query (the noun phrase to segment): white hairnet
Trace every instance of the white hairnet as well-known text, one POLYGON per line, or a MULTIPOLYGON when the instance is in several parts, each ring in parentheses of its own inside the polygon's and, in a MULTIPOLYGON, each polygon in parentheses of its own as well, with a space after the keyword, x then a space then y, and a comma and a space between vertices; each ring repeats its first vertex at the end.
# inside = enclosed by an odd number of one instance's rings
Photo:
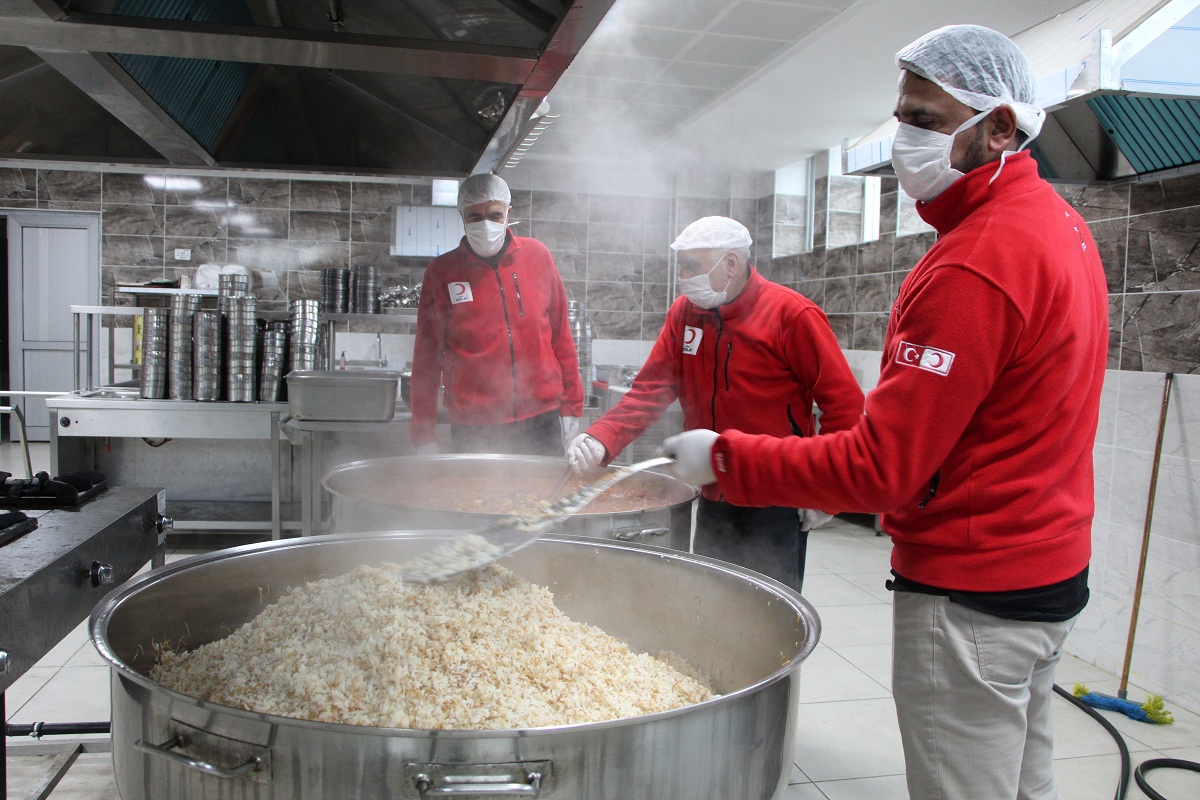
POLYGON ((1012 40, 996 31, 978 25, 949 25, 926 34, 902 49, 896 55, 897 66, 933 82, 961 103, 977 111, 989 111, 1002 105, 1009 105, 1014 111, 1018 128, 1026 133, 1030 140, 1039 134, 1046 114, 1037 104, 1037 79, 1026 56, 1012 40))
POLYGON ((747 228, 732 218, 717 216, 710 216, 699 219, 687 226, 670 246, 674 250, 713 249, 728 249, 749 248, 753 241, 747 228))
POLYGON ((471 176, 464 180, 459 188, 457 206, 460 212, 466 208, 474 205, 496 201, 503 202, 506 206, 511 204, 511 194, 508 186, 504 180, 498 176, 490 173, 479 173, 471 176))

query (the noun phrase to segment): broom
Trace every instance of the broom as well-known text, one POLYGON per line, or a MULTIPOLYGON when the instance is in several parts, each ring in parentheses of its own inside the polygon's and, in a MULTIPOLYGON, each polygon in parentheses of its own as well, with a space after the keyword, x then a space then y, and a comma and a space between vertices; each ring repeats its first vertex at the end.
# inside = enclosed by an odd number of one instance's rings
POLYGON ((1148 723, 1169 724, 1173 722, 1173 716, 1164 708, 1162 697, 1150 695, 1145 703, 1139 704, 1127 699, 1127 687, 1147 559, 1156 488, 1171 387, 1173 382, 1173 372, 1166 373, 1144 526, 1143 535, 1128 637, 1117 698, 1089 691, 1084 684, 1075 684, 1073 695, 1088 705, 1099 709, 1119 711, 1131 719, 1148 723))

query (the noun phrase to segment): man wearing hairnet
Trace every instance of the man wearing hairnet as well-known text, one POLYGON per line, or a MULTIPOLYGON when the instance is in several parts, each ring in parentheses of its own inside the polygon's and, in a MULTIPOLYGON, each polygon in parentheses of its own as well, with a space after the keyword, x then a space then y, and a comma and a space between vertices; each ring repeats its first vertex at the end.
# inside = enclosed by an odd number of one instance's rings
POLYGON ((512 194, 500 177, 486 173, 470 176, 459 187, 458 204, 466 234, 457 248, 432 260, 424 273, 419 304, 410 395, 411 410, 410 437, 419 454, 437 453, 438 388, 444 386, 443 404, 448 412, 452 445, 455 451, 562 456, 565 443, 578 432, 584 393, 569 322, 565 288, 548 249, 537 240, 513 235, 507 228, 512 194))
MULTIPOLYGON (((629 393, 568 446, 568 458, 579 471, 606 464, 648 428, 677 397, 681 403, 685 428, 732 428, 777 436, 812 437, 815 433, 813 402, 821 409, 821 433, 851 428, 863 412, 863 395, 820 308, 797 292, 766 280, 749 264, 751 237, 745 226, 727 217, 705 217, 687 226, 671 246, 675 250, 681 296, 670 307, 665 324, 629 393)), ((776 579, 800 591, 803 581, 808 530, 830 517, 820 511, 753 503, 732 504, 712 485, 704 487, 697 515, 693 552, 740 564, 776 579)))
POLYGON ((955 25, 934 31, 901 50, 893 164, 902 189, 918 199, 917 212, 939 232, 937 241, 902 284, 890 317, 878 386, 867 397, 865 416, 853 429, 813 439, 773 438, 732 431, 690 431, 665 442, 685 480, 715 484, 732 502, 834 507, 849 511, 883 511, 882 526, 893 539, 893 686, 912 799, 941 800, 972 798, 1055 800, 1050 703, 1055 669, 1069 631, 1087 601, 1093 501, 1092 454, 1107 356, 1108 312, 1106 281, 1094 242, 1083 220, 1037 173, 1037 165, 1023 148, 1039 131, 1045 113, 1036 106, 1035 75, 1014 42, 984 27, 955 25))

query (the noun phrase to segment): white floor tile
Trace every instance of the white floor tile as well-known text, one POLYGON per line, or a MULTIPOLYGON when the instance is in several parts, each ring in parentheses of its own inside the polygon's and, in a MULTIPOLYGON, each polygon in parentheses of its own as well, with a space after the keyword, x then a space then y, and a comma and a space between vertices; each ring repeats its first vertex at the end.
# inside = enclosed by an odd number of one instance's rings
POLYGON ((15 723, 52 722, 87 722, 109 720, 111 711, 109 685, 110 670, 104 666, 63 667, 27 702, 14 714, 10 714, 10 721, 15 723))
MULTIPOLYGON (((80 755, 50 796, 54 800, 117 800, 118 794, 113 775, 111 753, 85 753, 80 755)), ((54 755, 12 757, 8 759, 8 783, 9 797, 24 797, 39 783, 54 760, 54 755)))
POLYGON ((890 645, 892 637, 892 607, 883 603, 876 602, 866 605, 826 607, 817 611, 821 621, 820 641, 830 647, 837 648, 843 646, 868 645, 890 645))
POLYGON ((827 800, 827 796, 820 791, 814 784, 809 783, 789 785, 782 796, 782 800, 827 800))
MULTIPOLYGON (((1153 791, 1170 800, 1180 800, 1200 797, 1200 773, 1189 770, 1170 768, 1145 770, 1143 777, 1153 791)), ((1152 754, 1135 754, 1132 760, 1134 769, 1148 759, 1161 757, 1178 759, 1200 763, 1200 747, 1192 747, 1152 754)), ((1142 800, 1147 797, 1135 780, 1131 781, 1130 800, 1142 800)))
POLYGON ((894 705, 890 698, 822 703, 809 703, 800 705, 795 763, 813 782, 903 774, 904 764, 894 705))
POLYGON ((1119 782, 1120 772, 1120 762, 1118 754, 1109 755, 1059 759, 1055 759, 1055 777, 1062 800, 1106 800, 1114 797, 1119 782))
POLYGON ((35 666, 27 671, 19 678, 4 692, 5 708, 9 719, 45 685, 54 675, 58 671, 59 667, 39 667, 35 666))
POLYGON ((881 777, 822 782, 816 785, 828 800, 909 800, 904 774, 881 777))
POLYGON ((819 610, 824 607, 850 605, 861 605, 875 602, 878 599, 842 576, 830 573, 825 575, 805 575, 803 596, 819 610))
POLYGON ((890 642, 886 644, 847 646, 840 646, 835 650, 848 661, 873 679, 890 692, 891 683, 892 649, 890 642))
POLYGON ((828 647, 819 646, 804 662, 801 668, 800 702, 805 703, 882 698, 890 697, 890 691, 839 654, 828 647))

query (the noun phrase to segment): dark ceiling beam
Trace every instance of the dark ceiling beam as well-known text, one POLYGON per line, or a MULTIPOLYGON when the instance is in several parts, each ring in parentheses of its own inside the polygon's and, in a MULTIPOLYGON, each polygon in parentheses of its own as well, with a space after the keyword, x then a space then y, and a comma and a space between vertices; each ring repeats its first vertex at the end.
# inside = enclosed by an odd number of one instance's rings
POLYGON ((437 77, 521 84, 536 70, 539 54, 532 49, 319 31, 305 31, 263 27, 221 25, 72 13, 65 21, 25 16, 0 18, 0 44, 50 50, 166 56, 437 77))
POLYGON ((217 162, 200 144, 177 123, 107 54, 36 49, 32 51, 94 100, 174 165, 187 166, 214 166, 217 162))
POLYGON ((496 0, 497 3, 536 27, 548 33, 553 27, 557 17, 541 8, 528 0, 496 0))

